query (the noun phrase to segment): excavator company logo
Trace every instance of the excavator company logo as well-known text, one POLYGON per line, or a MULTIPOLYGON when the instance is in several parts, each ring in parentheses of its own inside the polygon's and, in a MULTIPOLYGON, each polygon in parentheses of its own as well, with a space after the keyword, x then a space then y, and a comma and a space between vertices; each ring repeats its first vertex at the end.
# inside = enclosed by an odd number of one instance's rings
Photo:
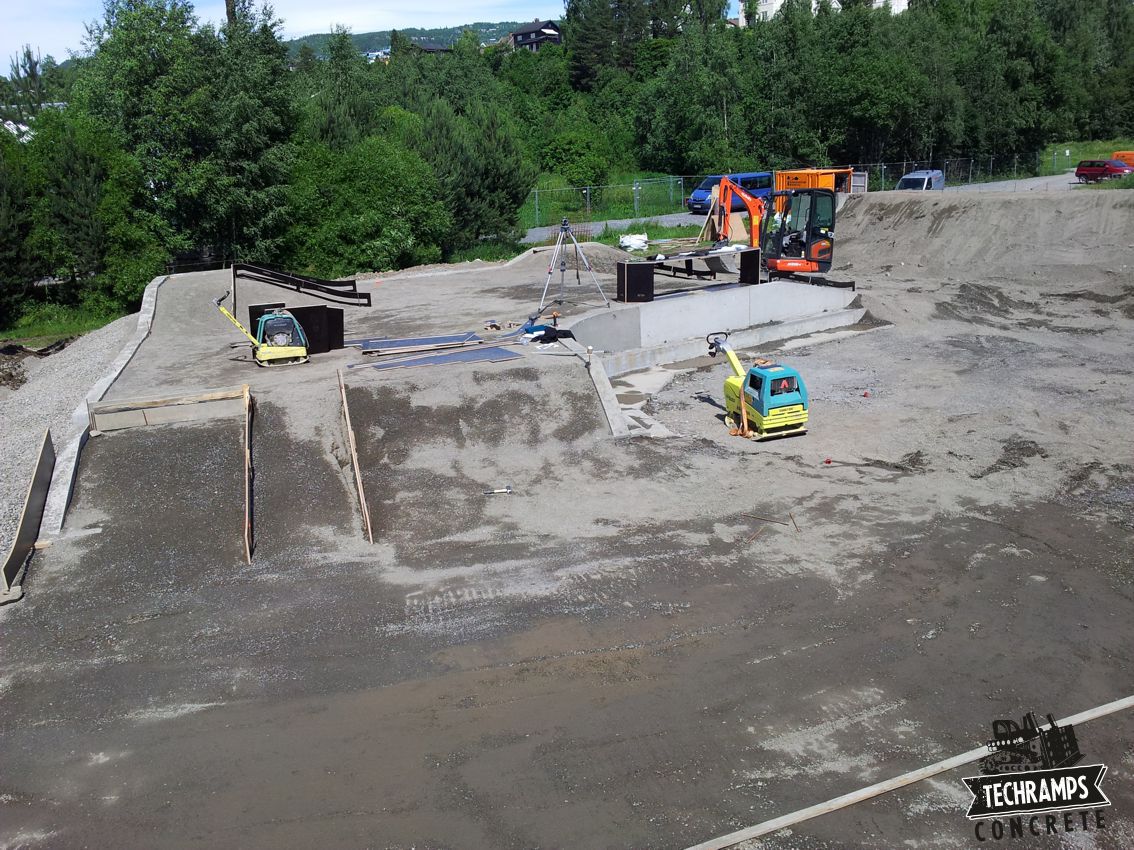
POLYGON ((1028 712, 1020 726, 1011 720, 998 720, 993 723, 994 738, 986 744, 990 752, 981 762, 981 775, 962 779, 973 796, 966 817, 974 822, 977 841, 1022 837, 1026 833, 1034 836, 1105 829, 1105 822, 1100 809, 1112 805, 1100 787, 1107 768, 1103 764, 1077 765, 1083 758, 1072 725, 1059 726, 1050 714, 1046 728, 1040 726, 1033 712, 1028 712))

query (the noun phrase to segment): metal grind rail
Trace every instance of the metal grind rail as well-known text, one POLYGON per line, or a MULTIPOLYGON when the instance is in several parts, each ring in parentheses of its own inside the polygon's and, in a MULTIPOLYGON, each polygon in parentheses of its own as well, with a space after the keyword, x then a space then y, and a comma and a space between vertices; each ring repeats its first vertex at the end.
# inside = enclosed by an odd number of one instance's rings
POLYGON ((259 265, 244 263, 234 263, 232 268, 233 272, 233 281, 240 277, 304 293, 335 303, 359 306, 371 306, 371 293, 358 292, 358 280, 335 281, 316 278, 259 265))

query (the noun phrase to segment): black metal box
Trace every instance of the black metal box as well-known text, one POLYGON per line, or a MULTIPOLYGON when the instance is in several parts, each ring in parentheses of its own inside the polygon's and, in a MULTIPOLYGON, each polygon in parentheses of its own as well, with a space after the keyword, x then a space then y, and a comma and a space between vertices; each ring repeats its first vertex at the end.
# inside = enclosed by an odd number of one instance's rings
POLYGON ((654 265, 650 263, 631 262, 619 261, 617 265, 617 283, 616 300, 627 303, 638 302, 649 302, 654 300, 654 265))

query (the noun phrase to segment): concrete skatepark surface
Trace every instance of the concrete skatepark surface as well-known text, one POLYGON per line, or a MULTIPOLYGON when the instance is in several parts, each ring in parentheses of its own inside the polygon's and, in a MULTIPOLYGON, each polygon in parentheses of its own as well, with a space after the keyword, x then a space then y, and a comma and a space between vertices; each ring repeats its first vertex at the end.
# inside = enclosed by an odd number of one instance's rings
MULTIPOLYGON (((254 430, 256 555, 242 564, 240 420, 128 430, 91 439, 82 457, 75 500, 62 537, 31 560, 24 601, 0 610, 0 847, 684 847, 963 752, 990 738, 992 720, 1035 711, 1060 717, 1131 694, 1134 449, 1128 437, 1134 397, 1134 294, 1130 271, 1134 206, 1123 192, 868 198, 851 202, 840 215, 839 275, 853 276, 876 324, 761 348, 801 369, 813 398, 809 434, 759 445, 728 436, 721 419, 723 364, 703 358, 616 379, 613 386, 674 437, 612 440, 583 360, 525 348, 523 361, 379 372, 344 367, 363 358, 354 350, 317 356, 306 366, 257 370, 209 300, 226 289, 225 273, 177 276, 161 289, 153 333, 107 397, 155 396, 249 383, 258 402, 254 430), (365 543, 341 424, 335 369, 344 368, 376 543, 365 543), (481 495, 508 483, 513 495, 481 495)), ((538 301, 547 261, 538 255, 507 266, 412 271, 373 283, 374 308, 347 311, 347 336, 480 329, 484 318, 523 320, 538 301)), ((760 848, 975 847, 960 778, 975 765, 749 843, 760 848)), ((1134 844, 1134 717, 1124 712, 1076 728, 1086 763, 1107 763, 1105 830, 1013 841, 1012 846, 1125 848, 1134 844)), ((240 314, 250 301, 305 302, 290 292, 240 282, 240 314)))

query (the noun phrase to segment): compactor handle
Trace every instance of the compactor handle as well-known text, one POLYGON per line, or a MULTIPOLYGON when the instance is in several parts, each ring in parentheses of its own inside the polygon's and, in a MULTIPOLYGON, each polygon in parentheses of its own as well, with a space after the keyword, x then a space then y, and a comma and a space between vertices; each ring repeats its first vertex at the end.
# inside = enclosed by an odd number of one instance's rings
POLYGON ((707 335, 705 338, 709 348, 708 355, 714 357, 723 350, 722 343, 726 342, 728 338, 728 332, 715 332, 707 335))

